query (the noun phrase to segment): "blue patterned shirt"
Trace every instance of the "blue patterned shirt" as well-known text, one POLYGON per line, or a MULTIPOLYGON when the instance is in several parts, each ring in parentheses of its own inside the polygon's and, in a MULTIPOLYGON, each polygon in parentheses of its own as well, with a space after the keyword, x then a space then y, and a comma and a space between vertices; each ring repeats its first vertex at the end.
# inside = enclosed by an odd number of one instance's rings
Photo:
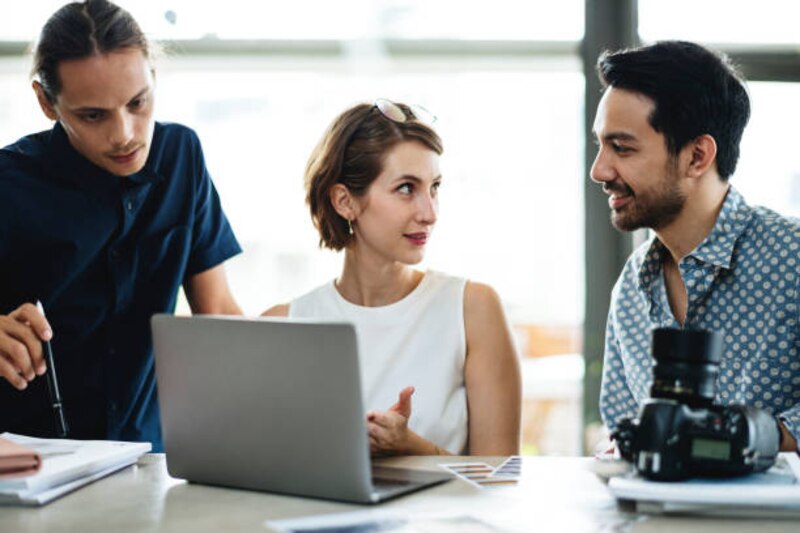
MULTIPOLYGON (((724 336, 724 349, 717 385, 716 402, 720 404, 746 404, 765 409, 781 418, 789 431, 800 441, 800 221, 783 217, 765 208, 748 206, 741 195, 731 186, 713 230, 696 249, 680 261, 679 268, 687 290, 688 302, 685 327, 718 331, 724 336)), ((622 418, 635 417, 642 402, 649 397, 652 381, 651 330, 658 327, 680 328, 670 309, 662 268, 663 260, 669 252, 655 236, 635 251, 628 260, 613 290, 607 327, 600 408, 606 426, 613 431, 622 418)))

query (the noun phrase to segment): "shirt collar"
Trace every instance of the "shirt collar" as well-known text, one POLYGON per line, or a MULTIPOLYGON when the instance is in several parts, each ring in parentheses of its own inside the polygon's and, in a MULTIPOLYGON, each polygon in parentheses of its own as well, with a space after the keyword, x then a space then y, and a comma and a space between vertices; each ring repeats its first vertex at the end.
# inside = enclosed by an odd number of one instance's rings
POLYGON ((735 246, 737 241, 748 225, 752 216, 752 210, 746 203, 743 197, 736 189, 730 186, 716 222, 712 230, 695 250, 689 254, 691 256, 702 262, 726 269, 730 269, 735 246))
POLYGON ((648 244, 643 245, 644 252, 640 257, 638 263, 638 285, 640 290, 644 290, 652 284, 661 271, 662 259, 665 248, 656 235, 652 235, 648 244))
MULTIPOLYGON (((746 228, 752 216, 752 210, 746 203, 743 197, 732 185, 729 189, 713 229, 700 244, 688 255, 702 262, 730 270, 735 244, 746 228)), ((657 237, 653 235, 640 258, 638 265, 638 282, 640 290, 650 286, 660 273, 663 255, 667 250, 657 237)))
POLYGON ((61 123, 57 121, 51 131, 48 141, 47 151, 49 155, 45 160, 45 165, 49 173, 54 177, 60 180, 66 180, 71 184, 83 188, 91 188, 115 185, 121 181, 127 180, 136 184, 142 184, 158 179, 158 174, 153 171, 151 163, 152 155, 152 149, 144 166, 139 172, 121 178, 94 164, 77 151, 71 144, 61 123))

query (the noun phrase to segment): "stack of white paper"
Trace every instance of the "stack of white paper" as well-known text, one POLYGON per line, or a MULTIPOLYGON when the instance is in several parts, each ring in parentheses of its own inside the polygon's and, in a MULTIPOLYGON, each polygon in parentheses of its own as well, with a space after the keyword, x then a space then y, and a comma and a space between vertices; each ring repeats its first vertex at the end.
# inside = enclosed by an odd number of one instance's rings
POLYGON ((743 514, 765 514, 800 513, 800 459, 796 453, 780 453, 777 463, 767 472, 747 475, 742 477, 719 479, 694 479, 678 482, 666 482, 650 481, 633 474, 611 477, 608 487, 617 499, 635 501, 638 511, 651 512, 662 512, 699 513, 736 515, 743 514))
POLYGON ((109 441, 86 441, 63 439, 40 439, 3 432, 0 436, 34 450, 42 456, 42 467, 38 473, 23 477, 0 479, 0 504, 25 505, 41 505, 91 482, 132 464, 142 455, 150 451, 151 443, 144 443, 109 441))

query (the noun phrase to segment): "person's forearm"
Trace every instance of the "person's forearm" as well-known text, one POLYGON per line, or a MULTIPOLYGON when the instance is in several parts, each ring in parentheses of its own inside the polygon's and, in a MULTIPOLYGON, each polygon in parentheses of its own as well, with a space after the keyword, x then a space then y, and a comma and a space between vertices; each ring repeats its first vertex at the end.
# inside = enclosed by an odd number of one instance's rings
POLYGON ((227 301, 221 304, 218 314, 229 315, 242 315, 243 311, 235 300, 231 296, 227 301))
POLYGON ((470 455, 483 456, 494 456, 519 455, 520 451, 520 441, 519 424, 516 423, 513 430, 506 430, 494 429, 495 433, 491 438, 487 438, 485 434, 482 438, 471 438, 469 442, 469 447, 470 455))
POLYGON ((401 454, 406 455, 451 455, 448 451, 423 438, 409 429, 409 437, 405 447, 401 450, 401 454))
POLYGON ((223 265, 221 264, 193 276, 184 282, 184 290, 193 315, 194 314, 241 315, 242 311, 232 295, 226 278, 223 265))
POLYGON ((797 442, 793 435, 788 431, 783 422, 780 422, 779 427, 781 432, 781 436, 780 443, 781 441, 780 451, 786 452, 787 451, 792 451, 797 452, 797 442))
POLYGON ((800 422, 800 404, 797 404, 782 412, 776 414, 778 425, 780 432, 780 451, 793 451, 797 452, 798 440, 796 436, 800 422))
POLYGON ((239 306, 232 296, 228 296, 217 300, 199 303, 190 304, 192 314, 234 315, 242 315, 243 313, 239 306))

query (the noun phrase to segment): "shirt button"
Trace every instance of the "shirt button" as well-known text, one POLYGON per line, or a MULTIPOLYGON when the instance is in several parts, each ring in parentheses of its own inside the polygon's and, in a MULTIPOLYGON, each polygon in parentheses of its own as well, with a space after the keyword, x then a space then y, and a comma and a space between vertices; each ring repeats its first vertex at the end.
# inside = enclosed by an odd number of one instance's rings
POLYGON ((132 201, 128 201, 126 206, 128 211, 132 211, 133 209, 133 203, 132 201))

